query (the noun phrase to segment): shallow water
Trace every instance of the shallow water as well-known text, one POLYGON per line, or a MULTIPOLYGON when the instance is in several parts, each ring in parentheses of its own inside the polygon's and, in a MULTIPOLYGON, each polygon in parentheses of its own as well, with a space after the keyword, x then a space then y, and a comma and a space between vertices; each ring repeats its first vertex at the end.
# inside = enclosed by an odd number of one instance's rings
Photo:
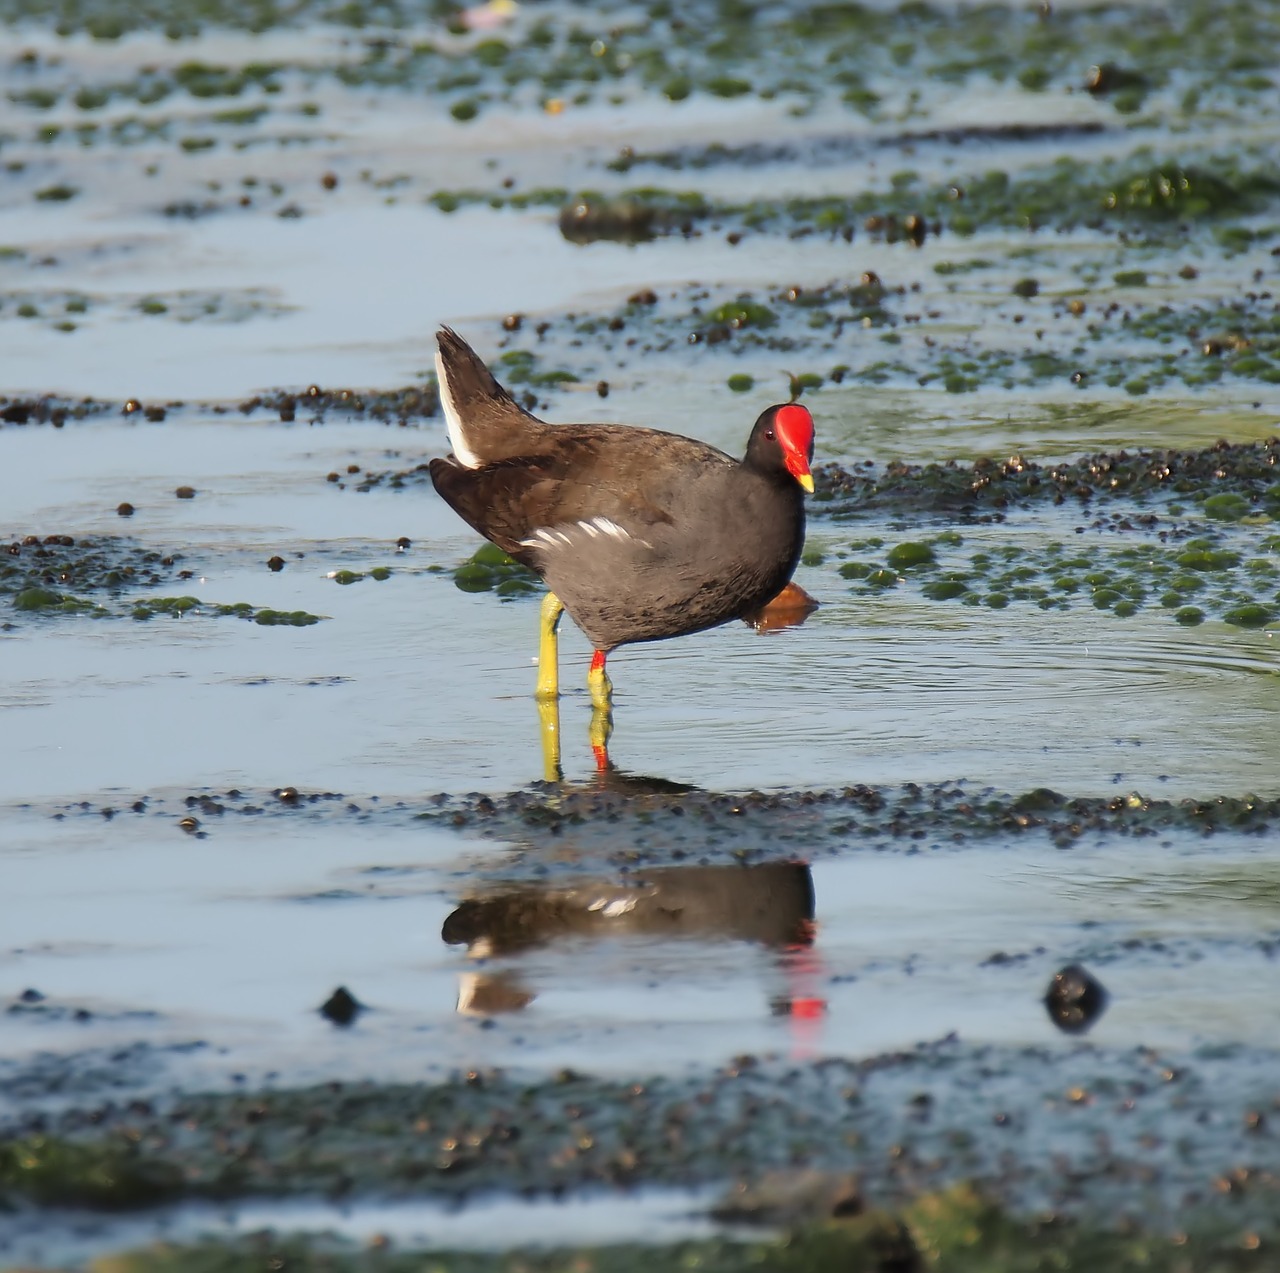
MULTIPOLYGON (((1095 224, 1097 210, 1031 231, 994 216, 965 234, 940 226, 916 248, 850 217, 850 239, 792 213, 753 222, 767 201, 965 184, 998 167, 1017 182, 1062 164, 1262 163, 1275 101, 1219 62, 1178 69, 1132 112, 1078 89, 1083 66, 1036 93, 981 72, 930 79, 889 58, 874 73, 883 104, 867 117, 820 92, 671 101, 628 80, 621 104, 557 89, 556 110, 488 101, 474 124, 453 123, 433 85, 344 84, 379 38, 314 23, 299 31, 100 41, 23 25, 0 104, 0 402, 48 394, 109 404, 86 421, 0 425, 0 543, 51 535, 123 537, 118 552, 175 555, 160 584, 93 592, 110 616, 22 612, 0 591, 0 997, 7 1005, 0 1068, 25 1080, 3 1116, 121 1093, 366 1079, 431 1081, 470 1066, 625 1075, 700 1071, 741 1053, 868 1059, 953 1034, 974 1045, 1068 1049, 1042 999, 1055 971, 1081 962, 1108 992, 1088 1036, 1105 1058, 1145 1047, 1270 1055, 1280 1038, 1266 995, 1277 940, 1274 834, 1082 835, 1068 851, 1035 834, 868 844, 853 830, 806 852, 804 828, 743 867, 623 825, 646 865, 624 874, 583 842, 480 837, 421 814, 435 793, 511 793, 546 774, 532 689, 537 603, 459 591, 449 573, 478 543, 421 478, 357 489, 372 474, 407 471, 448 447, 440 418, 387 423, 308 405, 307 386, 370 392, 423 382, 437 323, 455 323, 488 359, 521 349, 578 380, 536 389, 546 418, 660 423, 737 451, 751 418, 810 371, 821 462, 1064 460, 1096 452, 1261 441, 1277 432, 1275 198, 1224 216, 1095 224), (543 186, 616 192, 650 184, 729 206, 653 242, 571 244, 557 229, 558 205, 433 207, 429 198, 476 190, 495 201, 543 186), (282 62, 279 90, 139 101, 118 84, 172 72, 191 62, 282 62), (707 339, 715 305, 743 295, 769 305, 777 322, 707 339), (263 626, 206 609, 236 602, 320 617, 312 627, 263 626), (884 282, 883 312, 860 320, 849 292, 869 272, 884 282), (135 601, 185 595, 206 608, 138 622, 135 601), (241 398, 282 388, 299 395, 295 422, 241 398), (365 1007, 346 1027, 318 1011, 338 985, 365 1007), (116 84, 106 105, 80 107, 63 89, 116 84), (168 411, 160 423, 121 413, 128 396, 168 411), (993 119, 1045 128, 1022 137, 990 134, 993 119), (45 108, 21 96, 33 87, 61 94, 45 108), (1210 104, 1184 109, 1189 84, 1210 104)), ((910 577, 873 594, 840 573, 842 563, 958 527, 967 553, 1144 550, 1204 533, 1274 566, 1268 513, 1227 525, 1205 515, 1199 493, 966 511, 814 506, 800 582, 821 604, 804 625, 760 635, 742 625, 613 655, 615 772, 599 778, 589 741, 585 640, 565 623, 561 717, 565 789, 622 790, 635 775, 720 793, 964 782, 966 791, 1208 800, 1274 791, 1280 759, 1280 625, 1179 627, 1152 599, 1137 614, 929 601, 910 577), (1125 533, 1099 522, 1115 510, 1159 521, 1125 533)), ((656 1195, 430 1218, 364 1203, 350 1214, 243 1199, 230 1217, 197 1207, 113 1229, 64 1212, 53 1255, 15 1220, 7 1256, 73 1263, 154 1237, 275 1225, 465 1245, 498 1215, 509 1239, 701 1235, 684 1202, 656 1195)), ((1275 579, 1245 579, 1270 606, 1275 579)))
MULTIPOLYGON (((23 615, 1 639, 11 674, 2 701, 16 716, 0 784, 5 801, 164 789, 293 786, 389 796, 432 790, 508 790, 543 776, 531 690, 536 604, 459 592, 446 575, 423 574, 426 565, 463 560, 475 539, 429 490, 339 492, 323 476, 355 462, 373 470, 391 451, 407 465, 440 446, 440 427, 406 430, 377 425, 235 423, 205 418, 174 425, 107 423, 6 433, 12 463, 0 485, 11 534, 121 531, 181 557, 195 577, 150 592, 326 615, 310 629, 271 628, 211 617, 58 621, 23 615), (332 571, 390 566, 391 578, 338 585, 332 571), (173 489, 188 481, 199 488, 194 500, 174 499, 173 489), (138 509, 126 522, 113 511, 126 498, 138 509), (289 563, 275 574, 264 563, 276 553, 289 563)), ((949 608, 895 593, 859 597, 827 566, 801 568, 797 578, 823 605, 804 627, 759 636, 740 624, 677 642, 624 649, 613 657, 617 732, 612 755, 621 768, 718 790, 971 779, 1014 792, 1047 785, 1081 795, 1133 789, 1166 797, 1266 788, 1275 770, 1280 685, 1273 634, 1208 627, 1180 632, 1157 610, 1123 621, 1090 610, 1046 613, 949 608), (1100 737, 1099 712, 1113 724, 1100 737)), ((565 760, 570 776, 588 772, 585 641, 571 628, 563 641, 565 760)), ((836 548, 867 528, 814 521, 810 544, 836 548)), ((966 543, 1009 542, 1013 527, 970 530, 966 543)), ((1019 533, 1033 544, 1056 524, 1031 517, 1019 533)), ((1055 521, 1068 536, 1075 517, 1055 521)))
POLYGON ((457 1211, 421 1202, 338 1205, 320 1202, 225 1206, 187 1205, 137 1219, 105 1218, 99 1212, 67 1213, 56 1218, 58 1233, 51 1233, 43 1217, 38 1226, 16 1221, 0 1231, 5 1258, 48 1266, 87 1261, 105 1249, 128 1249, 159 1241, 174 1243, 208 1237, 233 1238, 257 1233, 270 1226, 293 1232, 308 1232, 357 1243, 407 1248, 490 1249, 508 1244, 545 1246, 555 1244, 569 1231, 582 1243, 674 1242, 707 1237, 724 1229, 691 1207, 713 1201, 710 1196, 676 1190, 631 1191, 623 1199, 611 1194, 547 1201, 478 1200, 457 1211))
POLYGON ((556 871, 543 885, 528 882, 528 851, 519 878, 503 884, 502 844, 472 844, 361 799, 325 822, 203 816, 196 836, 159 812, 11 818, 4 866, 7 884, 6 981, 39 989, 45 999, 10 1010, 6 1054, 120 1047, 141 1039, 158 1049, 198 1045, 170 1060, 175 1080, 214 1082, 235 1074, 305 1083, 327 1078, 405 1080, 475 1065, 547 1069, 590 1063, 596 1073, 680 1071, 748 1052, 871 1057, 953 1034, 972 1044, 1051 1045, 1061 1037, 1041 1000, 1055 970, 1082 961, 1104 982, 1112 1001, 1090 1037, 1116 1049, 1238 1044, 1280 1049, 1280 1033, 1264 1003, 1280 920, 1270 862, 1273 839, 1217 837, 1210 857, 1184 832, 1156 841, 1084 841, 1067 851, 1039 841, 872 851, 850 843, 841 856, 787 866, 690 866, 580 874, 573 844, 538 851, 556 871), (367 1008, 348 1027, 325 1020, 318 1008, 340 984, 367 1008))

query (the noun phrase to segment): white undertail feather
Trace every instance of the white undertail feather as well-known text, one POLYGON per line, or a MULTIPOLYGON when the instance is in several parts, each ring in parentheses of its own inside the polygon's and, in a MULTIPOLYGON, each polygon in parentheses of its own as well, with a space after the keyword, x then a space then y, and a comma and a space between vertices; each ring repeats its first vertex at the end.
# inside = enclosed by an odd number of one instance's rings
POLYGON ((438 348, 435 357, 439 396, 453 453, 459 462, 467 468, 474 469, 481 467, 482 463, 480 456, 466 443, 462 421, 457 409, 450 387, 444 361, 441 353, 438 348))

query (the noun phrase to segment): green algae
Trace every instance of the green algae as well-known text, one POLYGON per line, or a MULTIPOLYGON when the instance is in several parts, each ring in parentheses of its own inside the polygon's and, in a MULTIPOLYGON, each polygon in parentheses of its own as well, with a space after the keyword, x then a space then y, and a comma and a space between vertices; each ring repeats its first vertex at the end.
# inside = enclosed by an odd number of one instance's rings
POLYGON ((932 546, 923 542, 909 541, 894 546, 888 553, 886 559, 889 568, 899 570, 931 566, 936 563, 936 555, 932 546))
POLYGON ((86 599, 40 587, 29 587, 15 594, 12 604, 15 610, 22 612, 35 612, 47 614, 91 614, 96 616, 106 612, 95 603, 86 599))
POLYGON ((988 550, 967 550, 953 538, 925 543, 909 541, 890 548, 884 566, 861 560, 846 562, 837 571, 858 590, 870 594, 909 580, 913 566, 928 565, 931 574, 916 579, 921 597, 931 601, 951 601, 1003 610, 1012 603, 1033 604, 1044 610, 1066 610, 1083 604, 1125 620, 1158 601, 1157 613, 1171 612, 1173 620, 1185 627, 1213 616, 1234 627, 1261 628, 1280 619, 1280 594, 1274 587, 1280 567, 1264 558, 1255 559, 1251 569, 1240 569, 1243 555, 1208 538, 1188 539, 1182 545, 1149 539, 1119 547, 1052 542, 1034 545, 1010 543, 988 550))
MULTIPOLYGON (((768 198, 745 201, 718 200, 696 191, 647 186, 607 197, 587 190, 564 200, 561 229, 572 237, 579 222, 583 236, 593 218, 603 227, 594 237, 629 237, 636 242, 660 233, 687 233, 691 224, 709 221, 759 230, 851 235, 856 225, 891 242, 910 237, 931 224, 961 234, 1001 227, 1068 230, 1080 227, 1126 234, 1138 230, 1147 244, 1185 241, 1193 222, 1238 218, 1280 208, 1280 180, 1263 154, 1244 152, 1209 156, 1201 167, 1188 170, 1175 163, 1149 169, 1150 152, 1142 148, 1123 158, 1091 162, 1064 157, 1051 165, 1010 175, 1003 170, 969 173, 931 186, 914 184, 839 196, 768 198), (1167 201, 1157 196, 1165 188, 1171 192, 1167 201), (1147 199, 1135 192, 1156 191, 1147 199), (569 211, 582 209, 575 222, 569 211)), ((508 192, 472 189, 436 193, 432 200, 451 209, 470 203, 497 208, 523 208, 550 201, 550 192, 508 192)), ((1039 283, 1027 278, 1014 290, 1024 298, 1035 297, 1039 283)))
POLYGON ((478 592, 493 591, 503 600, 532 595, 542 591, 542 583, 536 574, 509 556, 494 544, 485 542, 470 558, 452 570, 454 585, 464 592, 478 592))
POLYGON ((268 608, 260 608, 244 602, 227 604, 203 602, 195 596, 185 595, 174 597, 148 597, 133 603, 131 618, 140 621, 147 621, 159 616, 182 618, 189 614, 217 617, 235 617, 266 626, 310 626, 321 621, 321 617, 304 611, 284 612, 268 608))
POLYGON ((1243 1242, 1223 1225, 1200 1224, 1176 1237, 1138 1227, 1119 1233, 1100 1227, 1013 1215, 969 1184, 925 1192, 899 1208, 866 1207, 847 1180, 788 1174, 749 1196, 773 1222, 759 1237, 745 1233, 669 1243, 620 1243, 603 1246, 547 1246, 490 1252, 390 1248, 369 1251, 338 1239, 262 1232, 247 1237, 182 1244, 166 1242, 119 1255, 97 1265, 105 1273, 233 1273, 244 1269, 275 1268, 322 1273, 454 1273, 640 1273, 657 1268, 729 1273, 750 1269, 765 1273, 895 1273, 936 1270, 940 1273, 1025 1273, 1037 1269, 1143 1269, 1155 1273, 1236 1273, 1269 1267, 1270 1257, 1256 1240, 1243 1242))
POLYGON ((22 1198, 41 1205, 77 1206, 118 1209, 155 1205, 181 1193, 182 1171, 176 1166, 156 1162, 125 1136, 106 1138, 96 1144, 82 1144, 55 1137, 37 1135, 0 1142, 0 1198, 22 1198))
MULTIPOLYGON (((1047 16, 999 3, 964 11, 910 1, 883 9, 815 4, 746 13, 744 6, 696 1, 679 9, 656 0, 641 13, 609 1, 587 13, 551 13, 478 39, 470 37, 452 5, 433 8, 434 27, 423 33, 424 14, 405 0, 303 0, 286 8, 264 3, 212 0, 196 9, 167 0, 129 6, 121 0, 62 0, 52 9, 33 0, 3 0, 0 23, 36 23, 64 34, 83 31, 98 39, 116 39, 135 28, 161 30, 178 42, 214 26, 255 32, 321 22, 378 34, 322 68, 348 86, 420 89, 486 109, 491 103, 562 99, 624 103, 645 91, 678 103, 694 96, 780 100, 801 114, 826 98, 879 119, 896 97, 884 92, 884 62, 917 81, 1013 83, 1037 94, 1083 88, 1124 118, 1139 110, 1150 93, 1179 91, 1182 114, 1247 110, 1269 100, 1272 68, 1280 61, 1280 32, 1270 9, 1241 0, 1218 6, 1203 0, 1176 5, 1154 29, 1138 7, 1062 9, 1047 16), (1098 49, 1108 49, 1110 60, 1085 74, 1098 49)), ((242 92, 244 70, 188 62, 178 83, 189 92, 242 92)), ((44 84, 18 92, 58 92, 44 84)))
POLYGON ((370 578, 380 582, 389 578, 392 573, 390 567, 381 566, 372 568, 366 572, 343 569, 332 572, 329 577, 340 585, 345 586, 370 578))
POLYGON ((263 626, 283 626, 300 627, 311 626, 319 622, 323 616, 316 616, 304 611, 285 612, 267 608, 249 612, 242 611, 239 606, 217 608, 219 613, 234 613, 246 618, 252 617, 253 623, 263 626))

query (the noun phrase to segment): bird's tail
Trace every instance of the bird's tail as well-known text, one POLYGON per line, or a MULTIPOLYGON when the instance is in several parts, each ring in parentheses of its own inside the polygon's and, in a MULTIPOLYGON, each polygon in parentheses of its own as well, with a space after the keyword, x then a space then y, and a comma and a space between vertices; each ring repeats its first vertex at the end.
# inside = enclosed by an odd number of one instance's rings
POLYGON ((474 469, 519 455, 529 427, 541 424, 515 402, 471 347, 449 327, 442 325, 437 334, 436 366, 440 399, 454 456, 465 467, 474 469))

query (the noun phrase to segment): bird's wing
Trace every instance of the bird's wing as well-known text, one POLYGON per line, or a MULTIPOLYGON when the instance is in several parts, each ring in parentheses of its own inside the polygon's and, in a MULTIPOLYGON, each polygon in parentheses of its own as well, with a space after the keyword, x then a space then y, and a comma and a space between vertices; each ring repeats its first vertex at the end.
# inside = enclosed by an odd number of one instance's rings
POLYGON ((576 426, 559 432, 557 426, 547 426, 547 444, 541 452, 471 469, 453 458, 431 460, 430 471, 436 489, 467 523, 518 559, 535 566, 543 548, 567 544, 566 535, 588 542, 598 534, 644 541, 647 531, 672 525, 671 505, 678 490, 704 467, 719 468, 734 461, 704 444, 672 435, 661 435, 666 453, 679 452, 679 466, 653 464, 649 448, 654 432, 622 426, 576 426))

